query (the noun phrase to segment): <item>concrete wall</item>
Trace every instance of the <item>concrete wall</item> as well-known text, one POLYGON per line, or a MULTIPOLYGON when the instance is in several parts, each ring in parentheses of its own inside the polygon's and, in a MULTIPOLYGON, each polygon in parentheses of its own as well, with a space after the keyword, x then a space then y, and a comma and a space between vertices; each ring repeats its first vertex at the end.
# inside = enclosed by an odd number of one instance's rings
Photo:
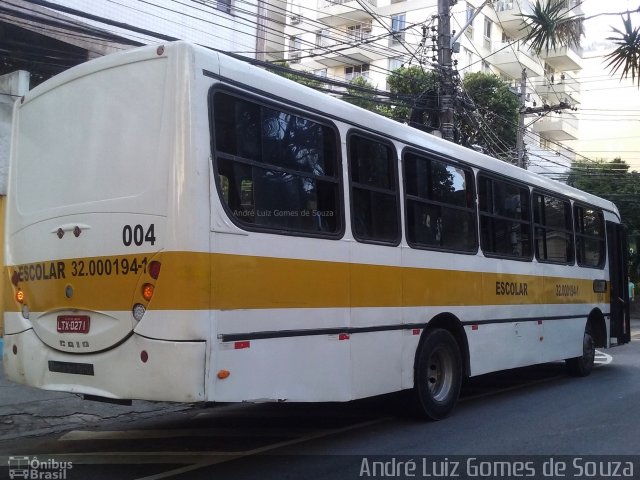
MULTIPOLYGON (((9 155, 11 136, 11 127, 13 107, 14 102, 27 92, 29 88, 29 72, 23 71, 18 71, 6 75, 0 76, 0 244, 3 248, 0 248, 0 292, 4 292, 5 287, 7 286, 8 276, 4 270, 4 228, 6 195, 7 191, 7 180, 9 161, 9 155)), ((4 305, 0 305, 0 338, 3 334, 4 310, 4 305)), ((2 344, 0 339, 0 352, 2 348, 2 344)), ((0 295, 0 298, 4 298, 4 295, 0 295)))

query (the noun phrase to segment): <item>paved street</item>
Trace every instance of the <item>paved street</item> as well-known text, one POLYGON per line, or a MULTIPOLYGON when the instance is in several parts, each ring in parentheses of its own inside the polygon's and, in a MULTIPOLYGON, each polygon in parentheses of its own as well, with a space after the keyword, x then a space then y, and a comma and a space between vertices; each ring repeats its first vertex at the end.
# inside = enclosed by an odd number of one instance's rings
POLYGON ((343 404, 276 404, 212 406, 135 402, 133 407, 87 402, 69 394, 44 392, 0 381, 0 464, 6 472, 10 457, 55 462, 54 467, 70 462, 66 478, 190 478, 338 478, 335 472, 345 472, 340 478, 358 478, 363 458, 380 454, 382 459, 410 460, 412 456, 439 455, 438 460, 459 455, 524 455, 526 459, 533 455, 634 455, 638 462, 640 421, 637 411, 640 401, 640 335, 634 333, 635 339, 630 344, 598 354, 598 366, 590 377, 582 379, 568 377, 561 362, 480 377, 466 384, 463 397, 453 416, 441 422, 425 423, 398 415, 396 395, 343 404))

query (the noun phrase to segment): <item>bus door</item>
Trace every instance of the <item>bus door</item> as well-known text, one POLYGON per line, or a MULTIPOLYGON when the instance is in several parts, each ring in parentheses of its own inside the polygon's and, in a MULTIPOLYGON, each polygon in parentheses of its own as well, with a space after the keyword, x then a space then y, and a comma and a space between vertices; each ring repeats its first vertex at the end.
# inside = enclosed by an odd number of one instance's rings
POLYGON ((629 303, 628 280, 628 270, 626 234, 624 226, 607 220, 606 225, 609 265, 610 283, 610 317, 611 319, 610 338, 616 338, 616 344, 622 344, 630 341, 630 318, 629 303))

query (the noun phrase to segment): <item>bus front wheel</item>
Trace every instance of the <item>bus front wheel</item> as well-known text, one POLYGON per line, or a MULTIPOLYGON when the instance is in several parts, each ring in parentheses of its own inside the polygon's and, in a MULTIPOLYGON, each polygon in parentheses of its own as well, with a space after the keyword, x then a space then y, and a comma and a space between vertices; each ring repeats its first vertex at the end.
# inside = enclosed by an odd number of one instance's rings
POLYGON ((591 330, 590 324, 588 322, 583 337, 583 352, 581 356, 568 359, 565 362, 570 375, 580 377, 588 376, 593 369, 595 357, 595 342, 591 330))
POLYGON ((460 350, 456 341, 451 333, 443 329, 435 329, 429 333, 420 346, 417 355, 415 367, 415 381, 413 393, 414 406, 417 414, 422 417, 434 420, 439 420, 446 417, 451 413, 457 402, 460 393, 462 380, 462 363, 460 350))

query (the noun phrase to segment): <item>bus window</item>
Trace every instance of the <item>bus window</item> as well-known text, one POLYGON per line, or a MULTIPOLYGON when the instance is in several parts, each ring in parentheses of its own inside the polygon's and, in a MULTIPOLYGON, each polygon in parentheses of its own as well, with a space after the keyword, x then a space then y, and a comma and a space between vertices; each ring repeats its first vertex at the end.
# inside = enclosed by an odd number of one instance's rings
POLYGON ((351 184, 352 226, 354 237, 359 241, 397 245, 400 239, 398 190, 397 185, 397 164, 395 152, 391 145, 380 141, 353 134, 349 136, 349 164, 351 184))
POLYGON ((489 255, 530 260, 532 256, 529 189, 524 186, 492 178, 479 174, 478 179, 478 187, 480 214, 481 246, 484 253, 489 255))
POLYGON ((574 217, 576 237, 576 243, 577 261, 580 266, 599 268, 603 267, 605 262, 605 239, 604 220, 602 212, 593 208, 575 204, 574 207, 574 217))
POLYGON ((339 164, 336 133, 329 127, 290 112, 272 108, 219 91, 213 95, 214 139, 216 158, 216 171, 221 197, 230 214, 241 226, 292 233, 327 235, 337 236, 342 230, 339 164))
POLYGON ((471 170, 462 168, 437 160, 409 153, 404 157, 404 168, 407 234, 407 240, 410 246, 417 248, 436 248, 449 250, 473 252, 477 251, 476 216, 473 189, 473 176, 471 170))
POLYGON ((544 194, 534 193, 535 254, 538 261, 566 264, 574 264, 574 245, 570 202, 544 194))

